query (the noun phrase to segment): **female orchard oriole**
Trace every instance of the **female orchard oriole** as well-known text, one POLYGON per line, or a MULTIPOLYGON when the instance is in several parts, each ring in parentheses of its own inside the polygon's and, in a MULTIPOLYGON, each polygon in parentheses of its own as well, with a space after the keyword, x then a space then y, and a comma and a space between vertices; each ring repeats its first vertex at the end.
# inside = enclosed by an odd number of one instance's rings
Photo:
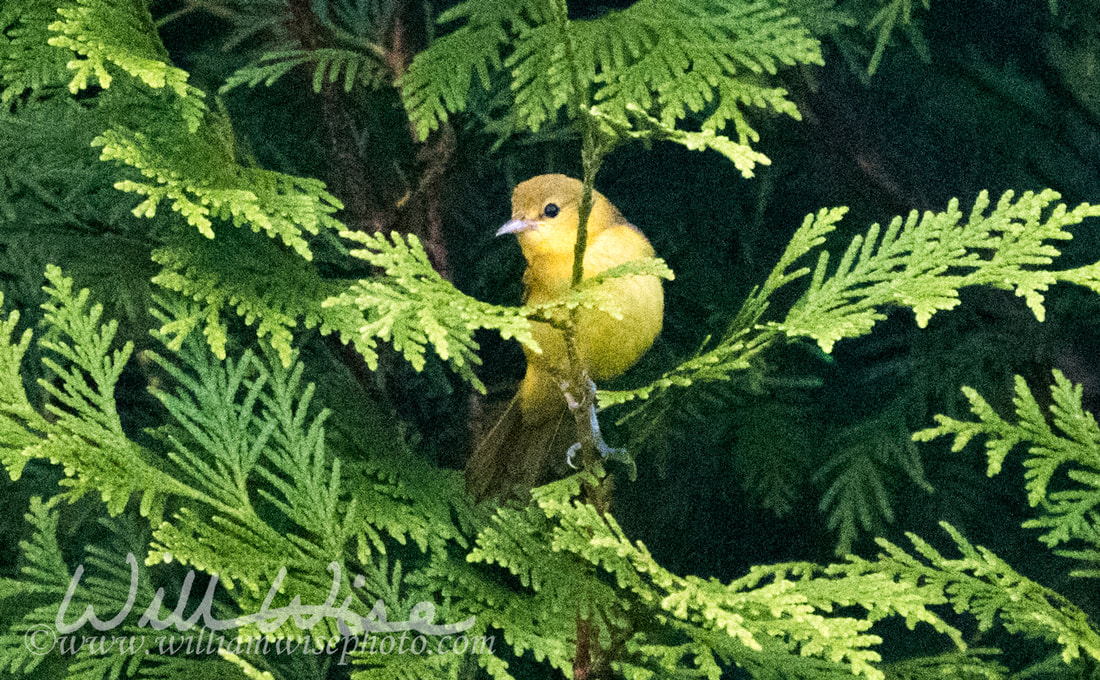
MULTIPOLYGON (((481 440, 467 464, 467 488, 475 499, 528 490, 543 482, 552 468, 564 466, 567 449, 575 439, 572 418, 567 418, 567 405, 560 384, 572 374, 563 332, 542 321, 532 323, 533 336, 541 352, 524 347, 528 366, 517 393, 494 427, 481 440)), ((561 173, 536 176, 516 186, 512 198, 512 218, 497 231, 497 235, 515 234, 527 263, 524 275, 525 304, 553 303, 570 292, 582 183, 561 173)), ((607 380, 622 374, 648 350, 661 330, 663 315, 663 290, 659 277, 648 275, 614 277, 599 284, 602 298, 610 301, 622 318, 591 308, 579 308, 574 319, 578 360, 593 380, 607 380)), ((619 212, 601 193, 593 191, 583 272, 586 279, 621 264, 654 256, 654 250, 639 229, 626 221, 619 212)))

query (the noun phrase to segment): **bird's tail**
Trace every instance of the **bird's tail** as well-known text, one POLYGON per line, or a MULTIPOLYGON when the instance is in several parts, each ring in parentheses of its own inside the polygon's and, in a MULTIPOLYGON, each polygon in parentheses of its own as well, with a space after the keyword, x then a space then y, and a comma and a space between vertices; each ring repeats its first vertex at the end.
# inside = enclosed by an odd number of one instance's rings
POLYGON ((565 454, 570 444, 572 430, 563 399, 561 408, 534 421, 525 417, 520 402, 521 397, 518 393, 507 405, 492 427, 483 436, 468 461, 465 474, 467 491, 476 502, 495 497, 521 497, 536 486, 564 473, 565 454))

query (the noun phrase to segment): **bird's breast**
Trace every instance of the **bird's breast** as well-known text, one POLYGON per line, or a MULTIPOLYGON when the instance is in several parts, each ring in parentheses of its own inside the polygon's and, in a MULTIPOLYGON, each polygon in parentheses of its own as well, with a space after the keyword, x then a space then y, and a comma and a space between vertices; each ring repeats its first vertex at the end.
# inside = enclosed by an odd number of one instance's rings
MULTIPOLYGON (((632 366, 651 345, 661 330, 663 318, 663 289, 658 277, 633 275, 613 278, 601 283, 598 292, 599 305, 609 310, 581 308, 576 315, 578 348, 588 370, 594 380, 604 380, 616 377, 632 366)), ((653 256, 652 248, 641 232, 624 224, 605 229, 591 240, 585 254, 585 279, 619 265, 653 256)), ((573 257, 529 258, 526 279, 528 304, 543 304, 560 300, 570 289, 573 257)), ((552 372, 564 370, 567 362, 564 338, 561 332, 544 323, 535 323, 535 340, 543 350, 541 354, 528 353, 528 363, 539 364, 552 372)))

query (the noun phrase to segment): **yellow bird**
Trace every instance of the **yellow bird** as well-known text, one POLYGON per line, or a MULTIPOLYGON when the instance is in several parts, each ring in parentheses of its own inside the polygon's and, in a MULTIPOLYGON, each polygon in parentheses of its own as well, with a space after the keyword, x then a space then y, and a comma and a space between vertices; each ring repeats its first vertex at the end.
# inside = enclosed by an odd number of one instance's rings
MULTIPOLYGON (((573 419, 568 417, 561 382, 572 374, 563 333, 547 323, 535 322, 532 331, 541 353, 524 347, 528 367, 516 395, 494 427, 484 436, 468 462, 466 474, 467 488, 475 499, 528 490, 544 481, 554 467, 561 471, 570 444, 575 441, 573 419)), ((550 303, 561 299, 570 292, 582 186, 581 181, 559 174, 540 175, 517 185, 512 195, 512 218, 497 231, 497 235, 515 234, 527 263, 524 302, 528 304, 550 303)), ((575 331, 580 362, 594 381, 608 380, 622 374, 649 349, 663 326, 663 290, 659 277, 635 275, 613 278, 601 283, 601 290, 621 314, 621 319, 595 309, 581 308, 577 314, 575 331)), ((586 279, 621 264, 654 256, 653 248, 639 229, 626 221, 617 209, 601 194, 593 190, 583 274, 586 279)))

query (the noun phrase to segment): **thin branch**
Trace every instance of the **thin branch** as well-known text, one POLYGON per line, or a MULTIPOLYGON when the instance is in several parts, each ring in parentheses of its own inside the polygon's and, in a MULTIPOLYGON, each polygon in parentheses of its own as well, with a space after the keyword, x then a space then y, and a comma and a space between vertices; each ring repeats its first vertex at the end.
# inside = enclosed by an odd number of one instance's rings
MULTIPOLYGON (((570 30, 566 0, 554 0, 555 20, 565 47, 567 64, 572 80, 572 105, 582 127, 583 140, 582 147, 583 181, 578 214, 578 222, 570 286, 576 288, 583 280, 589 221, 593 203, 592 194, 596 177, 608 148, 600 142, 598 127, 590 112, 590 99, 588 89, 580 74, 574 41, 570 30)), ((570 373, 563 387, 567 403, 574 418, 584 471, 600 470, 600 453, 609 450, 600 435, 596 412, 596 389, 580 359, 576 329, 579 307, 570 311, 568 324, 564 331, 570 373)), ((573 676, 585 680, 603 677, 606 671, 595 632, 588 621, 578 616, 576 646, 573 662, 573 676)), ((586 502, 594 506, 601 514, 607 510, 610 488, 602 489, 602 482, 595 487, 586 487, 586 502)))

